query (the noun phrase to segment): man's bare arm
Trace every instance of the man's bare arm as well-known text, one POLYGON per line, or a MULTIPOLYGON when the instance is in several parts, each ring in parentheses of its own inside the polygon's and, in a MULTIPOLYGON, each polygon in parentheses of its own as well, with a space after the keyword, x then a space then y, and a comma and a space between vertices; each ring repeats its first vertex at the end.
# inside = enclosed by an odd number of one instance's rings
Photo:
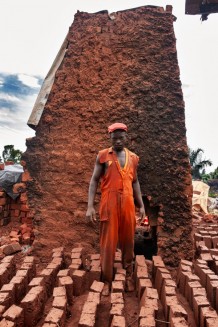
POLYGON ((88 208, 86 213, 86 217, 88 221, 88 222, 92 222, 96 221, 96 215, 94 207, 94 201, 98 185, 100 178, 103 172, 103 165, 99 163, 99 158, 97 155, 97 157, 93 173, 93 175, 92 175, 89 187, 88 200, 88 208))
POLYGON ((142 220, 145 216, 145 211, 143 202, 141 192, 140 185, 138 180, 138 176, 135 181, 132 183, 133 191, 133 195, 136 202, 139 207, 140 217, 142 220))

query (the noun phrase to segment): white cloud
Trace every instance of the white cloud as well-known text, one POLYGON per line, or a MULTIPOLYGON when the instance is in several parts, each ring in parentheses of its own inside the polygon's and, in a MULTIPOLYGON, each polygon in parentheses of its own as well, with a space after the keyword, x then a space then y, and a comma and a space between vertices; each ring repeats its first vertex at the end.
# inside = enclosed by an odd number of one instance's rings
POLYGON ((15 96, 7 94, 8 93, 0 93, 0 100, 3 100, 12 102, 17 103, 21 102, 21 100, 15 96))
POLYGON ((9 108, 1 107, 0 114, 0 157, 2 152, 5 145, 12 144, 18 149, 25 151, 26 148, 25 143, 25 139, 32 136, 36 133, 27 126, 27 121, 29 117, 33 107, 37 94, 29 95, 23 98, 19 99, 19 103, 16 104, 16 111, 14 111, 9 108))
POLYGON ((17 75, 19 80, 20 81, 25 85, 30 86, 28 87, 39 88, 40 86, 38 82, 40 81, 36 78, 36 77, 24 74, 19 74, 17 75))

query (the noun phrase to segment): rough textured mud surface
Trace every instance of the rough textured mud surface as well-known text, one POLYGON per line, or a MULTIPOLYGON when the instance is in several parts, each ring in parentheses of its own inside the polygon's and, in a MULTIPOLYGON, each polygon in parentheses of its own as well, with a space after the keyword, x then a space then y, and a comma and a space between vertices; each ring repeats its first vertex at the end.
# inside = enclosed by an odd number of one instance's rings
POLYGON ((191 208, 190 204, 192 195, 190 171, 187 148, 183 98, 180 80, 173 23, 175 17, 169 12, 157 7, 148 6, 119 12, 109 16, 107 11, 91 14, 78 12, 70 29, 67 52, 56 74, 54 83, 34 138, 27 140, 27 150, 23 157, 33 179, 28 186, 29 205, 35 210, 35 222, 38 226, 39 234, 35 243, 37 252, 41 257, 46 256, 46 249, 59 245, 72 246, 83 245, 89 250, 98 247, 98 232, 86 226, 84 219, 87 203, 88 186, 96 156, 98 151, 110 145, 106 127, 117 120, 127 124, 129 129, 129 148, 140 156, 139 178, 143 195, 149 199, 151 207, 159 208, 157 217, 158 223, 158 252, 166 264, 177 266, 180 258, 192 259, 193 249, 191 233, 191 208))

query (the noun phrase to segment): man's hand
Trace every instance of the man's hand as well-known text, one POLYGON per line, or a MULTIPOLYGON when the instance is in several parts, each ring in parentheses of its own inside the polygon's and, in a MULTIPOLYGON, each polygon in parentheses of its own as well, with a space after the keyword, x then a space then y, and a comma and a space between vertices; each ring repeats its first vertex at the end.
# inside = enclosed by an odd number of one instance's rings
POLYGON ((94 224, 96 221, 96 213, 94 207, 91 207, 87 209, 86 216, 87 223, 89 223, 94 224))
POLYGON ((143 206, 139 208, 139 212, 140 220, 143 220, 145 217, 146 216, 144 206, 143 206))

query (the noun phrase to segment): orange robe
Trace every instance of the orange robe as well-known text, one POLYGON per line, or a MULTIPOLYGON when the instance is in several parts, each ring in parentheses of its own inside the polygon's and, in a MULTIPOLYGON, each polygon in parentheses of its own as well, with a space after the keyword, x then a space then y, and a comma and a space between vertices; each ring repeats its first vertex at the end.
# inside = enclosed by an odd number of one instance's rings
POLYGON ((100 226, 100 250, 101 258, 102 280, 111 283, 113 279, 113 269, 115 253, 117 247, 121 248, 123 268, 127 270, 127 276, 130 276, 132 272, 132 263, 134 255, 134 238, 136 221, 135 216, 135 209, 132 184, 136 178, 137 165, 139 159, 137 155, 126 149, 126 162, 124 168, 121 168, 117 157, 112 148, 99 151, 99 162, 107 167, 106 172, 101 179, 101 199, 99 212, 101 225, 100 226))

